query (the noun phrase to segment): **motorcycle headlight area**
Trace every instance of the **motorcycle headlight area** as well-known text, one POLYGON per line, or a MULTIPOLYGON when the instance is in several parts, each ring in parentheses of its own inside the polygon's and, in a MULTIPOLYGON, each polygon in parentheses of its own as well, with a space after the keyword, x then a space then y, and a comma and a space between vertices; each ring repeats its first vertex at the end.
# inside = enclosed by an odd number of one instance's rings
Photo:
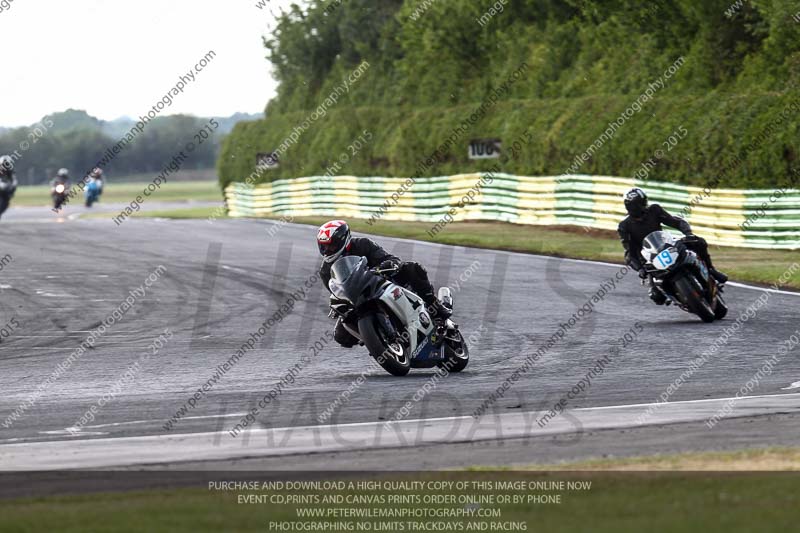
POLYGON ((344 289, 341 283, 334 279, 329 280, 329 288, 332 294, 336 297, 340 299, 350 301, 346 297, 344 293, 344 289))
POLYGON ((679 253, 675 247, 670 247, 665 249, 652 258, 651 263, 652 261, 653 266, 660 270, 667 270, 675 264, 679 257, 679 253))

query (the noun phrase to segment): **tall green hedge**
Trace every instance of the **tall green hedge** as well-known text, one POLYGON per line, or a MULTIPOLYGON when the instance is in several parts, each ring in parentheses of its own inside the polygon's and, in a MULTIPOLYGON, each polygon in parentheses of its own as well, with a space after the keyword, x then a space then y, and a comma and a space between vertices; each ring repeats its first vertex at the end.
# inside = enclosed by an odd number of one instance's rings
POLYGON ((278 96, 267 104, 265 121, 240 124, 225 141, 218 165, 222 183, 243 179, 254 170, 256 153, 273 151, 362 61, 369 61, 369 70, 323 118, 316 122, 283 155, 280 168, 263 172, 259 181, 325 173, 365 128, 375 136, 367 147, 334 174, 409 176, 449 136, 452 129, 522 64, 528 65, 524 81, 515 84, 449 152, 422 174, 437 175, 484 169, 494 163, 468 161, 466 141, 473 138, 500 137, 507 148, 528 131, 533 138, 517 159, 502 158, 503 171, 520 174, 560 174, 679 56, 685 60, 679 70, 656 95, 578 170, 585 173, 630 176, 655 153, 674 130, 682 126, 689 134, 654 164, 649 179, 734 187, 768 187, 788 180, 800 162, 799 112, 794 111, 766 137, 761 134, 800 93, 800 24, 793 18, 800 10, 796 0, 749 0, 737 5, 730 0, 508 0, 503 10, 482 26, 475 20, 497 4, 493 1, 455 0, 344 0, 310 0, 305 7, 294 7, 280 18, 275 34, 264 42, 279 82, 278 96))
MULTIPOLYGON (((712 182, 735 188, 763 188, 786 182, 795 167, 800 167, 800 113, 796 111, 769 133, 768 125, 779 120, 780 111, 794 102, 800 110, 800 95, 744 95, 713 93, 697 98, 657 96, 618 129, 589 160, 581 164, 578 173, 631 176, 649 159, 656 161, 647 179, 702 185, 712 182), (662 144, 682 126, 686 132, 673 148, 662 144), (748 147, 759 136, 764 138, 760 146, 748 147)), ((342 105, 311 126, 282 157, 279 168, 263 172, 257 181, 325 174, 343 153, 350 159, 331 175, 410 176, 452 133, 452 129, 473 112, 475 105, 422 108, 354 108, 342 105), (353 158, 348 147, 366 129, 374 136, 353 158)), ((470 128, 440 160, 421 174, 429 176, 486 170, 497 161, 469 161, 466 151, 469 138, 501 138, 506 148, 500 161, 501 171, 521 175, 557 175, 567 172, 576 157, 588 149, 634 100, 623 96, 600 96, 553 100, 518 100, 501 102, 470 128), (518 140, 522 147, 517 158, 510 158, 510 145, 518 140)), ((255 153, 275 150, 308 113, 303 111, 277 115, 263 121, 240 123, 226 140, 218 165, 224 184, 247 177, 255 170, 255 153)))

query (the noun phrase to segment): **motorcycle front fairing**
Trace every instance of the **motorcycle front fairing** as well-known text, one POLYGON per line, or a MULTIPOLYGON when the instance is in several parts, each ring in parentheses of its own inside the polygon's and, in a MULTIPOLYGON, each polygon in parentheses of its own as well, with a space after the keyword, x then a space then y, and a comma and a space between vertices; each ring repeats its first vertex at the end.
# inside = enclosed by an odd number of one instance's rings
POLYGON ((646 263, 646 271, 651 277, 653 284, 672 300, 679 301, 672 288, 671 281, 679 269, 679 265, 685 260, 686 248, 670 233, 666 231, 655 231, 646 236, 642 244, 641 254, 646 263))
POLYGON ((648 273, 656 277, 663 277, 677 266, 681 257, 681 251, 679 243, 671 233, 664 231, 655 231, 646 236, 642 243, 641 254, 645 260, 648 267, 648 273))
POLYGON ((389 283, 381 295, 380 300, 392 313, 402 321, 406 329, 411 363, 412 368, 430 368, 446 359, 443 345, 435 346, 432 340, 436 327, 427 311, 423 300, 416 294, 396 284, 389 283))
POLYGON ((331 276, 329 287, 332 293, 338 298, 350 302, 357 311, 379 297, 383 285, 389 283, 369 270, 366 258, 357 256, 345 256, 335 262, 331 269, 331 276))
POLYGON ((660 289, 671 299, 675 301, 680 301, 673 288, 672 280, 681 275, 682 271, 686 269, 690 270, 694 278, 700 282, 702 291, 706 292, 711 288, 708 269, 693 251, 689 250, 684 242, 674 237, 671 233, 664 231, 651 232, 644 240, 641 253, 647 263, 647 272, 652 276, 653 282, 660 289))

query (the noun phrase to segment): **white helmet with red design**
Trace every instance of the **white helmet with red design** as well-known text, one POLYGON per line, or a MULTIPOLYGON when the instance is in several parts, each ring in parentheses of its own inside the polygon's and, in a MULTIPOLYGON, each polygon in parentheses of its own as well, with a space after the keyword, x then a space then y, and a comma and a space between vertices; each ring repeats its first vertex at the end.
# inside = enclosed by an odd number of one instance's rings
POLYGON ((342 255, 349 245, 351 240, 351 233, 348 224, 342 220, 334 220, 323 224, 319 229, 317 236, 317 241, 320 253, 326 263, 331 263, 338 259, 342 255))

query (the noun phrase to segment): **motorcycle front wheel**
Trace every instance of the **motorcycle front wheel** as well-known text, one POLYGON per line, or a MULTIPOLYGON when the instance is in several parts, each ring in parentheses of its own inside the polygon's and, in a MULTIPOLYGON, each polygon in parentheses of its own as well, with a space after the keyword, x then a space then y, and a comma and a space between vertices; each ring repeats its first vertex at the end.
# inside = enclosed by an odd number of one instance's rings
POLYGON ((690 311, 700 317, 704 322, 709 323, 715 321, 715 315, 714 311, 701 293, 696 281, 687 275, 674 280, 675 289, 680 296, 682 301, 690 311))
POLYGON ((715 317, 718 320, 724 319, 728 312, 728 308, 721 294, 718 294, 716 300, 716 304, 714 309, 715 317))
POLYGON ((410 371, 410 359, 406 353, 405 347, 400 342, 389 342, 383 329, 378 326, 379 321, 373 312, 359 319, 358 326, 362 339, 370 354, 384 370, 395 376, 405 376, 410 371))
POLYGON ((456 330, 454 336, 445 340, 445 348, 446 360, 436 365, 440 368, 445 368, 448 372, 453 373, 460 372, 465 369, 469 362, 469 348, 460 331, 456 330))

